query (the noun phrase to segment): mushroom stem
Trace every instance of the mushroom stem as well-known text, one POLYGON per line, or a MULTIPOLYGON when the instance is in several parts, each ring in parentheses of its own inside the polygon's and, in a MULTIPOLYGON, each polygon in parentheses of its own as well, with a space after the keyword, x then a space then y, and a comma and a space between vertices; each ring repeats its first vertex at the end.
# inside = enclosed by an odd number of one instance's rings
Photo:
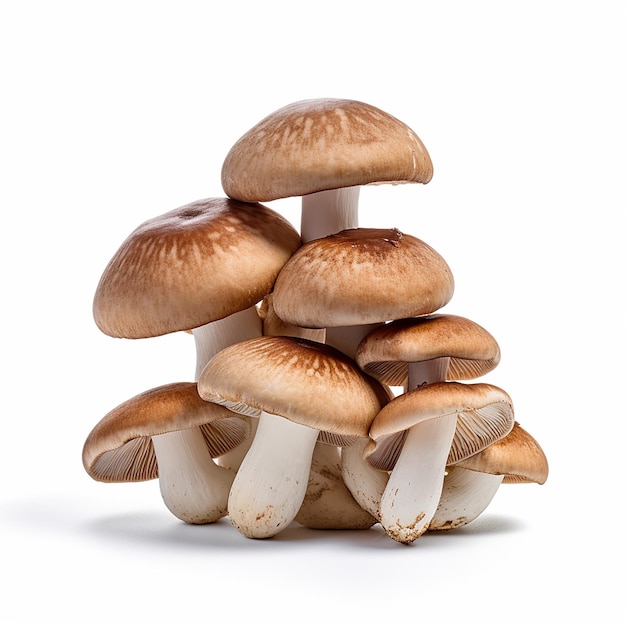
POLYGON ((447 372, 449 367, 450 357, 441 357, 421 362, 413 362, 408 364, 408 382, 405 390, 409 391, 431 383, 445 381, 447 372))
POLYGON ((268 538, 277 534, 293 521, 300 508, 306 493, 313 452, 319 431, 266 412, 261 412, 255 437, 233 481, 228 502, 228 514, 233 525, 244 535, 250 538, 268 538))
POLYGON ((214 522, 227 514, 226 505, 231 484, 235 476, 233 471, 217 466, 211 458, 199 428, 193 428, 151 437, 159 470, 159 486, 164 501, 168 509, 179 519, 192 524, 202 524, 214 522))
POLYGON ((342 473, 344 481, 356 502, 366 511, 380 522, 380 504, 389 476, 388 472, 376 469, 363 459, 363 453, 369 439, 364 437, 359 439, 351 445, 343 447, 341 452, 342 464, 342 473))
POLYGON ((324 191, 302 196, 301 207, 301 236, 303 243, 339 232, 346 229, 358 227, 358 204, 360 188, 357 186, 324 191))
MULTIPOLYGON (((380 503, 380 522, 389 536, 402 543, 411 543, 427 530, 438 504, 443 486, 446 464, 456 427, 456 415, 450 415, 416 424, 409 430, 396 464, 391 472, 380 503)), ((445 380, 449 364, 449 357, 441 357, 425 361, 408 363, 408 373, 407 392, 431 383, 445 380)))
POLYGON ((315 445, 305 498, 294 520, 307 528, 324 529, 349 529, 354 530, 367 529, 374 525, 377 520, 357 503, 346 486, 342 476, 342 457, 338 446, 322 443, 318 441, 315 445))
POLYGON ((326 330, 326 336, 325 340, 326 344, 330 345, 338 349, 349 357, 354 359, 359 344, 366 335, 382 325, 383 324, 367 324, 350 326, 328 327, 326 330))
POLYGON ((478 517, 487 507, 495 495, 504 477, 503 475, 496 475, 484 473, 452 466, 448 468, 447 474, 444 479, 441 497, 436 511, 429 526, 428 531, 436 530, 440 531, 454 529, 469 523, 478 517))
POLYGON ((262 323, 255 305, 230 315, 222 319, 214 321, 192 330, 196 346, 196 381, 198 379, 207 362, 216 354, 227 346, 249 339, 261 336, 262 332, 262 323))
POLYGON ((407 544, 411 543, 426 531, 430 522, 436 511, 442 490, 446 464, 456 427, 456 413, 420 422, 410 428, 397 461, 390 475, 381 500, 380 521, 387 534, 396 541, 407 544))

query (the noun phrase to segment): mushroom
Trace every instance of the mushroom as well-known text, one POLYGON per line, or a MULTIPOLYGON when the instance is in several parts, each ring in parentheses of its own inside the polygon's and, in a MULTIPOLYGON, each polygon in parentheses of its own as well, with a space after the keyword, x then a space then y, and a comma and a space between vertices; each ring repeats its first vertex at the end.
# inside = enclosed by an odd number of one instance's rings
POLYGON ((301 234, 304 242, 349 228, 358 227, 358 202, 360 186, 381 183, 428 183, 433 176, 433 166, 425 146, 413 130, 393 116, 373 106, 359 101, 333 98, 321 98, 294 102, 273 112, 245 133, 229 150, 222 167, 222 187, 229 197, 247 202, 263 202, 302 195, 301 216, 301 234))
MULTIPOLYGON (((465 380, 482 376, 496 367, 500 359, 500 349, 494 337, 480 325, 464 317, 447 314, 432 314, 413 318, 395 320, 369 333, 361 342, 356 351, 355 359, 362 369, 385 385, 403 387, 407 391, 429 383, 452 379, 465 380)), ((378 508, 388 477, 370 467, 362 457, 366 441, 346 452, 343 468, 346 484, 359 503, 368 510, 380 515, 378 508)), ((446 466, 440 465, 442 477, 446 466)))
POLYGON ((548 476, 548 461, 538 442, 515 421, 511 431, 507 436, 493 443, 478 453, 468 457, 448 467, 439 504, 429 526, 429 531, 454 529, 472 522, 486 509, 502 483, 531 483, 544 484, 548 476))
POLYGON ((485 329, 475 322, 464 317, 448 314, 433 314, 407 319, 397 319, 371 332, 362 340, 357 349, 355 359, 362 369, 386 385, 403 387, 407 390, 428 382, 435 382, 432 374, 428 377, 418 371, 426 367, 441 372, 437 380, 466 380, 480 377, 493 370, 500 361, 500 348, 494 337, 485 329))
POLYGON ((443 486, 445 467, 477 452, 510 433, 514 422, 512 401, 506 392, 497 387, 484 383, 434 382, 399 395, 383 407, 372 423, 369 434, 371 441, 365 448, 363 455, 374 468, 390 472, 380 503, 379 521, 388 535, 396 541, 410 544, 426 531, 437 507, 443 486))
POLYGON ((232 485, 228 505, 230 521, 241 533, 250 538, 266 538, 276 535, 293 521, 301 506, 306 492, 314 447, 319 438, 334 443, 341 437, 366 436, 371 422, 386 399, 381 385, 361 372, 354 362, 338 351, 326 345, 296 337, 267 336, 245 341, 226 348, 217 354, 207 363, 198 381, 199 395, 206 400, 224 405, 235 411, 259 417, 257 431, 232 485))
POLYGON ((273 292, 273 304, 277 315, 287 323, 309 328, 326 328, 326 341, 352 358, 363 337, 386 321, 432 313, 447 303, 453 295, 454 282, 450 268, 442 257, 431 247, 422 241, 397 229, 354 228, 346 230, 306 243, 285 263, 276 280, 273 292))
MULTIPOLYGON (((210 198, 197 201, 146 221, 133 231, 121 245, 104 270, 94 297, 93 310, 95 322, 103 332, 113 337, 134 339, 152 337, 183 330, 192 330, 196 346, 196 379, 208 360, 227 345, 261 335, 261 323, 256 306, 271 289, 281 267, 301 244, 298 233, 285 218, 262 204, 248 204, 225 198, 210 198)), ((176 431, 160 437, 160 447, 167 445, 185 455, 188 446, 187 439, 194 436, 201 450, 202 433, 197 428, 183 435, 176 431)))
POLYGON ((158 477, 162 497, 169 510, 180 519, 189 523, 200 524, 213 522, 226 515, 228 493, 235 475, 232 471, 218 466, 210 460, 238 446, 249 435, 249 425, 246 418, 222 406, 204 401, 199 396, 194 381, 168 384, 145 391, 122 403, 102 418, 90 432, 83 447, 82 460, 86 471, 95 480, 105 482, 129 482, 150 480, 158 477), (177 448, 172 447, 167 440, 171 433, 177 433, 177 448))

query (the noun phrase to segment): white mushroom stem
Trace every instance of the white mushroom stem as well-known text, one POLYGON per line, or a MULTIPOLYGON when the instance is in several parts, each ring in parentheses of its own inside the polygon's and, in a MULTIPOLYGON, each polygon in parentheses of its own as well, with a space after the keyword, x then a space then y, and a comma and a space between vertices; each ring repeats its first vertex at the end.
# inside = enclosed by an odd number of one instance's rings
MULTIPOLYGON (((411 543, 427 530, 431 520, 435 513, 442 491, 447 460, 456 428, 456 413, 424 421, 414 425, 409 430, 397 461, 391 473, 381 500, 380 511, 380 522, 389 536, 402 543, 411 543)), ((410 364, 407 389, 410 391, 430 383, 445 380, 450 358, 445 357, 410 364)))
POLYGON ((318 192, 303 196, 301 204, 301 236, 303 243, 339 232, 346 229, 358 227, 358 205, 360 186, 318 192))
POLYGON ((456 427, 456 413, 420 422, 409 429, 402 450, 390 475, 381 500, 380 522, 388 535, 401 543, 411 543, 426 531, 438 505, 443 486, 446 463, 456 427))
POLYGON ((487 507, 492 500, 502 482, 504 476, 484 473, 453 466, 449 468, 444 480, 442 494, 436 511, 429 526, 429 530, 451 530, 467 524, 477 518, 487 507))
MULTIPOLYGON (((234 477, 234 472, 218 466, 211 457, 200 427, 195 427, 187 430, 170 432, 151 438, 157 457, 160 491, 167 507, 175 516, 184 521, 197 524, 214 522, 227 514, 227 502, 230 485, 234 477)), ((193 330, 196 346, 196 381, 209 359, 228 345, 261 335, 261 321, 254 306, 193 330)))
POLYGON ((365 336, 377 328, 384 324, 379 323, 374 324, 366 324, 350 326, 330 327, 326 328, 326 336, 325 343, 336 348, 351 358, 354 358, 359 344, 365 336))
POLYGON ((449 367, 449 357, 442 357, 426 361, 411 363, 408 364, 408 382, 405 390, 409 391, 431 383, 445 381, 447 372, 449 367))
POLYGON ((341 451, 343 480, 355 500, 361 507, 380 522, 380 504, 389 476, 386 471, 378 470, 371 466, 367 461, 363 460, 363 451, 369 440, 364 437, 349 446, 343 447, 341 451))
POLYGON ((207 362, 216 354, 226 347, 245 340, 262 336, 262 322, 255 306, 248 308, 230 315, 222 319, 214 321, 192 330, 196 346, 196 381, 198 379, 207 362))
POLYGON ((194 428, 151 437, 156 456, 159 470, 159 486, 164 501, 168 509, 179 519, 192 524, 202 524, 214 522, 226 515, 228 494, 235 475, 233 471, 217 466, 211 458, 201 434, 199 439, 197 433, 198 429, 194 428))
POLYGON ((237 473, 230 492, 228 507, 230 520, 240 533, 250 538, 268 538, 277 534, 292 522, 300 509, 306 492, 314 447, 318 437, 319 431, 266 412, 261 412, 255 437, 237 473))

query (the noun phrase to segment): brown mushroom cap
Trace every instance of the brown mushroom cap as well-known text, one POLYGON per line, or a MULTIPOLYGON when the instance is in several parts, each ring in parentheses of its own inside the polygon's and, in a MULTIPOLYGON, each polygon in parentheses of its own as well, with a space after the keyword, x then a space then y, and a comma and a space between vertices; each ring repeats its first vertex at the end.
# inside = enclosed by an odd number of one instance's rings
POLYGON ((393 386, 404 386, 408 379, 408 364, 444 357, 450 357, 447 375, 447 380, 464 380, 479 377, 494 369, 500 361, 500 349, 494 337, 482 327, 469 319, 455 315, 435 314, 415 318, 395 320, 369 333, 358 346, 355 358, 360 367, 366 372, 386 384, 393 386))
POLYGON ((427 150, 415 132, 400 120, 377 108, 359 101, 327 98, 300 101, 288 105, 269 115, 244 134, 233 146, 226 157, 222 169, 222 183, 224 191, 229 197, 248 202, 262 202, 288 197, 305 195, 321 191, 377 183, 428 183, 433 176, 433 166, 427 150))
POLYGON ((516 422, 507 436, 497 441, 478 453, 458 462, 454 466, 479 472, 504 476, 503 483, 525 483, 530 482, 542 484, 548 479, 548 462, 545 454, 538 442, 516 422))
POLYGON ((383 407, 372 423, 369 435, 371 440, 364 452, 364 456, 374 468, 389 471, 395 465, 408 430, 414 425, 422 421, 453 414, 457 414, 457 424, 447 464, 451 465, 478 452, 507 435, 513 427, 514 417, 512 401, 508 394, 498 387, 484 383, 435 382, 400 395, 383 407))
POLYGON ((158 467, 151 438, 156 435, 197 427, 201 429, 211 458, 216 458, 237 446, 247 437, 250 430, 249 422, 242 416, 232 412, 225 407, 201 400, 195 382, 182 382, 160 386, 137 395, 116 407, 100 420, 88 435, 83 448, 83 463, 87 472, 93 479, 104 482, 129 482, 149 480, 158 477, 158 467))
POLYGON ((281 267, 301 243, 299 234, 287 220, 271 209, 259 204, 247 204, 224 198, 211 198, 197 201, 144 222, 122 244, 105 269, 96 290, 93 307, 96 324, 105 334, 116 337, 137 338, 157 336, 176 331, 195 328, 255 305, 269 292, 281 267))
POLYGON ((368 324, 431 313, 443 306, 451 299, 454 289, 454 282, 451 271, 444 259, 431 247, 415 237, 393 229, 354 228, 306 243, 294 254, 281 270, 275 283, 273 303, 276 312, 282 320, 305 328, 319 328, 368 324))
POLYGON ((341 437, 366 436, 371 422, 388 398, 387 393, 377 381, 366 376, 351 359, 329 346, 301 338, 278 336, 264 336, 227 347, 214 356, 203 369, 198 382, 198 392, 205 400, 226 405, 234 410, 253 414, 262 411, 283 417, 302 425, 341 437))

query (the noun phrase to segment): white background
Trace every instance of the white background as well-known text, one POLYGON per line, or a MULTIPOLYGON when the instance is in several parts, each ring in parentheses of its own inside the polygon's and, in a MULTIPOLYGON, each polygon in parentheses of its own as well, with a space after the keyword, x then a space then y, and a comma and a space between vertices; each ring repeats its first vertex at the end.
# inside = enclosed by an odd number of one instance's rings
MULTIPOLYGON (((624 21, 620 2, 487 2, 228 2, 35 2, 0 1, 0 176, 3 361, 0 533, 3 581, 1 623, 358 623, 609 623, 623 620, 623 386, 623 230, 625 158, 624 21), (402 119, 420 135, 432 157, 436 172, 430 185, 365 188, 361 191, 361 226, 398 227, 425 240, 446 258, 455 276, 456 292, 446 311, 468 317, 486 327, 500 343, 503 361, 486 379, 512 395, 518 421, 542 444, 551 465, 546 485, 504 485, 482 518, 457 532, 425 536, 409 547, 394 543, 380 531, 322 532, 293 527, 267 542, 244 539, 226 521, 197 528, 181 524, 164 509, 156 482, 125 485, 95 483, 83 471, 80 452, 87 433, 104 414, 128 397, 158 384, 193 378, 194 348, 188 334, 145 340, 114 340, 97 331, 90 306, 100 273, 122 240, 142 221, 199 198, 222 195, 219 169, 230 146, 259 119, 290 102, 321 96, 364 100, 402 119)), ((299 227, 297 202, 269 203, 299 227)))

